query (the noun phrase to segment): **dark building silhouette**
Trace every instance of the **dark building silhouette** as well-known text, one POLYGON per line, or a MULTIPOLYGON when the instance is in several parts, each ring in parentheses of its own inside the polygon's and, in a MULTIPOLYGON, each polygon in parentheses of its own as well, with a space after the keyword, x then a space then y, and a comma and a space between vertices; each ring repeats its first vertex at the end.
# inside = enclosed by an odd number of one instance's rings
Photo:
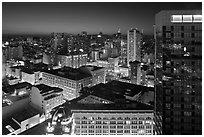
POLYGON ((199 135, 202 134, 202 71, 202 40, 201 36, 202 28, 202 15, 201 10, 173 10, 169 11, 162 11, 155 15, 156 27, 155 26, 156 49, 156 70, 155 103, 156 101, 155 108, 155 130, 157 134, 163 134, 167 135, 174 134, 195 134, 199 135))

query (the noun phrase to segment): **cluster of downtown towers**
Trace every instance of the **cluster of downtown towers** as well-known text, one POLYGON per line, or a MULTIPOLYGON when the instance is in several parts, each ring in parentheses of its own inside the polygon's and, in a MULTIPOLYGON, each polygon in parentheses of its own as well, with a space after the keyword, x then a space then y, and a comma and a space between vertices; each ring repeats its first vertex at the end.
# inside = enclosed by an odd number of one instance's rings
MULTIPOLYGON (((168 11, 162 11, 155 15, 154 37, 155 51, 155 61, 154 65, 155 73, 154 78, 155 76, 154 117, 154 134, 161 134, 169 135, 174 134, 202 134, 202 14, 200 10, 172 10, 168 11)), ((121 60, 127 63, 128 68, 131 64, 130 61, 141 61, 141 43, 142 33, 135 29, 128 30, 127 39, 127 52, 125 58, 121 60)), ((140 79, 137 72, 135 83, 133 84, 140 84, 140 79)), ((68 47, 68 50, 77 50, 73 47, 68 47)), ((67 42, 61 45, 67 45, 67 42)), ((102 33, 97 36, 101 37, 102 33)), ((142 70, 136 69, 136 71, 140 71, 142 70)), ((85 31, 83 35, 86 35, 85 31)), ((82 50, 86 52, 86 49, 82 50)), ((93 57, 95 57, 94 53, 93 57)))

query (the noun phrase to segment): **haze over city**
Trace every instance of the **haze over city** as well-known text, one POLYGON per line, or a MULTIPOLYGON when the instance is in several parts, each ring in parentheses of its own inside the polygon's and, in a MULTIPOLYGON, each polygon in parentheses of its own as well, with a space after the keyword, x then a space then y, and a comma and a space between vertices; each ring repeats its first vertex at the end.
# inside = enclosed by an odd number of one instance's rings
POLYGON ((133 28, 143 29, 145 34, 153 34, 153 30, 152 26, 154 23, 154 18, 156 13, 163 9, 168 10, 176 10, 201 9, 202 5, 198 3, 187 3, 181 2, 171 3, 165 2, 161 3, 155 2, 151 3, 151 2, 111 2, 89 2, 81 3, 83 2, 74 3, 66 2, 68 3, 58 2, 60 3, 50 2, 39 2, 35 3, 31 2, 26 3, 24 2, 7 2, 9 3, 4 2, 2 5, 2 28, 3 34, 48 34, 52 32, 63 32, 72 33, 76 34, 82 31, 86 31, 91 34, 96 33, 102 32, 106 34, 114 34, 119 27, 121 29, 121 33, 126 34, 128 29, 133 28))

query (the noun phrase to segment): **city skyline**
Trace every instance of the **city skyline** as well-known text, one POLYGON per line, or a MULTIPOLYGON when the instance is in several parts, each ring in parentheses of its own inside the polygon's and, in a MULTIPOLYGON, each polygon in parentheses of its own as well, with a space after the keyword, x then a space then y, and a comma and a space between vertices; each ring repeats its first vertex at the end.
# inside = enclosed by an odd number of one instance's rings
POLYGON ((117 32, 118 28, 120 28, 122 34, 126 34, 130 28, 137 28, 144 31, 144 34, 153 34, 154 16, 157 13, 161 10, 176 10, 178 9, 183 10, 187 10, 202 9, 202 3, 198 2, 84 2, 86 3, 78 2, 76 3, 70 2, 9 2, 2 2, 2 34, 49 34, 52 32, 64 32, 76 34, 81 33, 81 31, 86 31, 90 34, 96 34, 100 32, 107 34, 112 34, 117 32))

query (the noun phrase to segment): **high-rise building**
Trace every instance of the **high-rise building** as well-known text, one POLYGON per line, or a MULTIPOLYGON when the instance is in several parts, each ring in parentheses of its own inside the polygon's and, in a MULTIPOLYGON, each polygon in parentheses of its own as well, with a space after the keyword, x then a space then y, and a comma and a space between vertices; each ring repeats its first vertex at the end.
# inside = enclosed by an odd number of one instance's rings
POLYGON ((121 50, 120 57, 120 64, 126 66, 127 66, 127 40, 123 39, 122 41, 121 39, 121 49, 120 52, 121 50))
POLYGON ((202 134, 202 14, 201 10, 173 10, 169 11, 162 11, 155 15, 155 34, 156 46, 155 50, 156 60, 156 69, 155 74, 156 78, 155 93, 155 128, 156 134, 202 134))
POLYGON ((136 29, 130 29, 132 30, 128 30, 127 37, 127 62, 129 67, 129 62, 132 61, 136 61, 134 60, 141 61, 141 44, 142 34, 136 29))
POLYGON ((130 76, 131 82, 132 84, 136 84, 140 85, 141 83, 141 66, 139 61, 137 61, 131 62, 133 61, 129 62, 130 66, 130 76))

